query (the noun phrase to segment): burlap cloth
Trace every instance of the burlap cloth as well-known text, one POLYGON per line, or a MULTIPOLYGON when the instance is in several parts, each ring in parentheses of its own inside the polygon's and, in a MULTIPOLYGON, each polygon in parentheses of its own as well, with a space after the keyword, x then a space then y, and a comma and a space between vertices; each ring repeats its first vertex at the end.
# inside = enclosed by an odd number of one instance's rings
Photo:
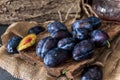
MULTIPOLYGON (((11 37, 15 35, 17 35, 21 37, 23 37, 27 35, 27 32, 30 28, 35 26, 36 25, 40 25, 46 28, 46 26, 49 22, 40 23, 34 22, 16 22, 9 26, 5 33, 1 36, 3 45, 2 46, 0 49, 0 67, 1 67, 9 72, 14 76, 21 79, 26 80, 79 80, 80 78, 81 71, 83 71, 84 67, 92 65, 98 65, 102 67, 103 71, 103 80, 119 80, 120 78, 120 34, 119 36, 120 30, 120 25, 119 23, 109 22, 103 22, 102 26, 100 28, 105 31, 107 32, 110 37, 111 47, 109 48, 105 47, 97 49, 95 49, 95 53, 93 57, 91 59, 87 59, 83 61, 77 62, 73 61, 72 59, 68 60, 59 66, 55 68, 51 68, 45 67, 41 59, 38 58, 35 53, 35 46, 29 50, 28 51, 20 52, 19 54, 9 55, 7 51, 6 50, 6 44, 11 37), (62 71, 66 70, 67 70, 67 72, 64 76, 62 75, 61 74, 62 71)), ((43 32, 38 35, 37 36, 37 42, 41 39, 49 35, 50 34, 46 31, 44 32, 43 32)), ((73 19, 71 19, 64 21, 64 23, 71 32, 70 26, 75 19, 74 17, 73 19)))

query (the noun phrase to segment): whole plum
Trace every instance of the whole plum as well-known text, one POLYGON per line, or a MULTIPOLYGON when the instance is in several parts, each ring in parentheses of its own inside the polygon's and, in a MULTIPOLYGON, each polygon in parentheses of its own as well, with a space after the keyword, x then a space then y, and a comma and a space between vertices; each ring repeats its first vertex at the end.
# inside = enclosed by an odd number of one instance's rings
POLYGON ((101 26, 102 22, 103 21, 99 18, 94 16, 90 16, 92 17, 89 17, 85 19, 84 20, 90 23, 93 27, 93 29, 97 29, 101 26))
POLYGON ((38 57, 43 58, 44 58, 44 57, 48 51, 56 47, 57 47, 57 43, 58 41, 56 39, 49 36, 49 37, 44 38, 41 40, 39 42, 36 48, 36 53, 38 57))
POLYGON ((15 36, 10 39, 9 40, 6 47, 7 47, 8 54, 9 53, 11 54, 18 53, 17 48, 17 47, 22 39, 21 37, 15 36))
POLYGON ((93 30, 93 26, 86 20, 76 20, 72 25, 71 27, 73 32, 74 31, 77 29, 83 28, 89 30, 87 31, 92 31, 93 30))
POLYGON ((29 34, 33 33, 37 35, 38 34, 46 30, 44 29, 46 28, 44 28, 40 26, 35 26, 33 27, 28 30, 28 34, 29 34))
POLYGON ((102 80, 103 73, 101 68, 99 66, 93 65, 89 67, 86 67, 82 73, 81 79, 79 80, 102 80))
POLYGON ((56 21, 55 22, 49 23, 47 27, 49 33, 55 32, 59 30, 63 30, 67 31, 67 28, 63 23, 56 21))
POLYGON ((55 67, 63 62, 67 59, 69 58, 69 54, 68 51, 58 48, 55 48, 53 49, 48 52, 47 53, 44 58, 44 64, 49 67, 55 67))
POLYGON ((95 31, 91 32, 91 40, 95 45, 97 47, 101 47, 107 45, 107 40, 108 42, 109 37, 107 33, 101 30, 93 30, 95 31))
POLYGON ((64 38, 60 40, 59 40, 58 44, 58 48, 64 49, 65 50, 72 51, 72 50, 74 47, 76 43, 75 39, 73 38, 64 38))
POLYGON ((80 42, 74 47, 73 51, 72 55, 73 53, 73 59, 77 61, 80 61, 86 59, 86 58, 90 58, 92 56, 94 51, 94 47, 92 43, 90 43, 92 42, 88 40, 84 40, 80 42))
POLYGON ((51 32, 51 36, 54 38, 58 39, 59 40, 67 37, 71 37, 71 34, 67 31, 60 30, 52 33, 51 32))

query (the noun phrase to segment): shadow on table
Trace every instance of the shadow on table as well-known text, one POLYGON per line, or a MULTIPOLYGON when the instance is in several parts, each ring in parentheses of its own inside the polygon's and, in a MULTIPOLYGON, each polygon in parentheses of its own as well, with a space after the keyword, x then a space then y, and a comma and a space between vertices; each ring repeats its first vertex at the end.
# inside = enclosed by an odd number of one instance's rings
POLYGON ((5 31, 9 25, 7 24, 0 24, 0 45, 2 43, 1 40, 1 36, 5 31))
POLYGON ((20 79, 14 78, 12 75, 5 70, 4 71, 1 67, 0 70, 0 80, 22 80, 20 79))

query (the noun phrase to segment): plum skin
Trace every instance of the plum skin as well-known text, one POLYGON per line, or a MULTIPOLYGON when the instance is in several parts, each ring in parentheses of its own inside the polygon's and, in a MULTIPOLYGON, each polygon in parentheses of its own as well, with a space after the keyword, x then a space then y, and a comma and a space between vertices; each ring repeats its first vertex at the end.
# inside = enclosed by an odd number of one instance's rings
POLYGON ((90 37, 89 36, 88 34, 89 34, 87 30, 83 28, 79 29, 77 29, 73 31, 72 32, 73 38, 75 38, 81 41, 82 40, 84 40, 90 37))

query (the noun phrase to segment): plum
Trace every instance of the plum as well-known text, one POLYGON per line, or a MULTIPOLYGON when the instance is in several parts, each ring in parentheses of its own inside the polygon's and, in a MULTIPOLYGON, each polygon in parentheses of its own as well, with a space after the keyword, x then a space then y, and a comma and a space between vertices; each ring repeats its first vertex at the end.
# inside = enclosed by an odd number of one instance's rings
POLYGON ((38 57, 43 58, 44 58, 44 57, 48 51, 56 47, 57 47, 57 43, 58 41, 56 39, 49 36, 47 37, 46 37, 39 41, 37 46, 36 49, 36 53, 38 57))
POLYGON ((109 37, 107 33, 103 31, 98 29, 99 30, 93 30, 95 31, 91 32, 91 40, 95 45, 97 47, 102 47, 106 45, 107 45, 107 40, 108 42, 109 37))
POLYGON ((77 29, 73 31, 72 32, 73 38, 75 38, 81 41, 82 40, 84 40, 90 37, 89 36, 88 34, 89 34, 87 30, 83 28, 79 28, 81 29, 77 29))
POLYGON ((37 35, 38 34, 46 30, 44 29, 46 28, 44 28, 40 26, 35 26, 33 27, 28 30, 28 34, 29 34, 33 33, 37 35))
POLYGON ((58 48, 60 48, 66 50, 72 51, 72 50, 74 47, 76 43, 75 39, 73 38, 64 38, 60 40, 59 40, 58 44, 58 48))
POLYGON ((48 52, 47 53, 44 58, 44 64, 48 67, 56 67, 57 66, 69 58, 69 54, 68 51, 58 48, 55 48, 53 49, 48 52))
POLYGON ((77 61, 79 61, 89 58, 93 55, 94 51, 94 47, 90 40, 84 40, 82 41, 77 44, 76 45, 73 50, 72 55, 73 53, 73 59, 77 61))
POLYGON ((101 68, 100 67, 96 65, 92 65, 92 66, 84 68, 84 72, 83 70, 81 78, 80 80, 102 80, 103 73, 101 68))
POLYGON ((10 53, 11 54, 18 53, 17 48, 17 47, 22 39, 23 38, 16 36, 14 36, 10 39, 9 40, 6 47, 9 54, 10 53))
POLYGON ((94 16, 90 16, 92 17, 89 17, 85 19, 84 20, 88 22, 92 25, 93 29, 97 29, 101 26, 102 22, 103 21, 99 18, 94 16))
POLYGON ((59 40, 67 37, 71 37, 71 35, 68 31, 58 30, 60 31, 53 32, 51 35, 52 37, 58 39, 59 40))
POLYGON ((72 31, 73 31, 77 29, 83 28, 89 30, 87 31, 92 31, 93 29, 92 25, 86 20, 76 20, 72 25, 72 27, 71 25, 72 31))

